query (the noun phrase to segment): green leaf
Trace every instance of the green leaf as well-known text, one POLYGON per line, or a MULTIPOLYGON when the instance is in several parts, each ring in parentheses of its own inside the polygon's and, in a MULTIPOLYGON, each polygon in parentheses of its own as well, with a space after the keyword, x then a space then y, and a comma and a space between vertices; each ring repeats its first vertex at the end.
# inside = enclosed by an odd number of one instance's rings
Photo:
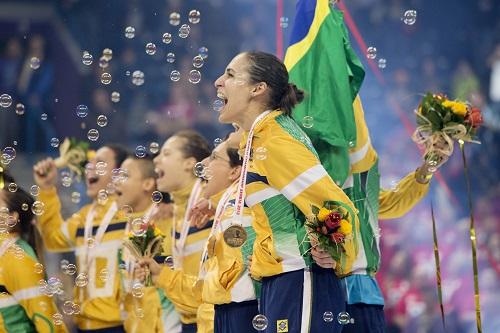
POLYGON ((311 210, 314 215, 317 215, 319 212, 320 210, 321 209, 313 205, 311 205, 311 210))

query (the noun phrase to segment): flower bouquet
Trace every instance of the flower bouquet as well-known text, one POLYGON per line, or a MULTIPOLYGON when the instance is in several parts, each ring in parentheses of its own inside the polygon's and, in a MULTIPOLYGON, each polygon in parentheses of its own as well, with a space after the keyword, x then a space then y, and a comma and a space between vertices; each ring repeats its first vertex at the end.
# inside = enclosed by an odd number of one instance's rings
POLYGON ((85 164, 92 156, 93 151, 89 150, 89 144, 83 141, 79 141, 73 138, 66 138, 63 142, 59 147, 60 156, 54 161, 57 168, 62 168, 67 167, 76 175, 79 180, 83 173, 85 168, 85 164))
POLYGON ((477 128, 482 124, 482 116, 480 110, 465 102, 449 100, 444 94, 437 94, 427 93, 423 98, 416 112, 417 118, 417 127, 412 137, 415 142, 425 147, 425 153, 424 158, 430 167, 436 168, 444 162, 446 157, 450 156, 453 152, 454 140, 462 142, 470 142, 481 143, 478 141, 474 140, 477 128))
POLYGON ((344 251, 343 247, 339 245, 352 237, 352 225, 350 221, 352 219, 350 211, 345 205, 335 201, 325 201, 322 208, 320 208, 313 205, 311 206, 313 214, 307 218, 306 226, 309 228, 309 235, 316 239, 322 249, 328 252, 335 260, 339 261, 341 253, 344 251))
MULTIPOLYGON (((161 254, 163 241, 165 236, 158 227, 153 224, 143 222, 132 227, 132 231, 128 233, 127 237, 124 241, 124 247, 128 249, 133 257, 138 260, 146 258, 151 258, 159 254, 161 254)), ((149 273, 145 280, 145 286, 153 286, 151 275, 149 273)))

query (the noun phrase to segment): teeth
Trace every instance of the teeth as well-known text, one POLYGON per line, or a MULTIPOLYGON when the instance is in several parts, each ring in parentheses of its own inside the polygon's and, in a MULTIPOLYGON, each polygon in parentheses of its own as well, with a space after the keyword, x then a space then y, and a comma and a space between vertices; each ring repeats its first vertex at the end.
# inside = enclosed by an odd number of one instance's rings
POLYGON ((226 98, 224 94, 220 92, 218 92, 217 95, 217 97, 225 101, 226 98))

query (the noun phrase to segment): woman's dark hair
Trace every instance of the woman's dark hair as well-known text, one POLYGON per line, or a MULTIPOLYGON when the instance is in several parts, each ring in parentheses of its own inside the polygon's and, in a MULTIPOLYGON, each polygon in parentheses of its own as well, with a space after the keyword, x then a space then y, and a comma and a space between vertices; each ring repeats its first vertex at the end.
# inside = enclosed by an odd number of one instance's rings
POLYGON ((102 147, 106 147, 112 150, 114 154, 115 168, 119 168, 123 162, 129 155, 127 148, 119 144, 110 143, 105 145, 102 147))
POLYGON ((19 215, 19 221, 16 227, 19 232, 22 239, 29 243, 29 244, 34 250, 36 249, 35 238, 35 228, 32 223, 35 217, 32 211, 32 206, 35 201, 30 194, 20 187, 14 192, 9 191, 7 188, 8 184, 15 183, 14 177, 4 171, 2 175, 4 180, 3 197, 9 211, 10 212, 17 212, 19 215))
POLYGON ((279 108, 285 114, 291 116, 292 108, 304 100, 304 92, 294 84, 289 82, 289 77, 288 72, 284 64, 275 56, 264 52, 252 51, 244 53, 249 61, 248 71, 250 78, 250 83, 254 84, 260 82, 265 82, 270 89, 270 101, 268 106, 273 109, 279 108))
POLYGON ((242 160, 239 154, 238 155, 238 150, 239 149, 227 147, 227 152, 229 159, 229 164, 231 168, 234 168, 242 165, 242 160))
POLYGON ((174 136, 179 137, 185 139, 185 144, 181 147, 181 151, 182 151, 185 158, 189 158, 191 157, 195 158, 197 162, 201 161, 210 155, 211 151, 209 145, 207 141, 202 135, 197 132, 193 130, 182 130, 174 134, 174 136))

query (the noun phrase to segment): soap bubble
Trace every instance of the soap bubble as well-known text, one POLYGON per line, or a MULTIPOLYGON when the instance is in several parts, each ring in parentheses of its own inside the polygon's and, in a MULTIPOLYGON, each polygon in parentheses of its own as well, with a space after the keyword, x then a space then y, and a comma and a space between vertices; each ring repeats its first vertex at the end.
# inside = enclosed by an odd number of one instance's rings
POLYGON ((163 197, 162 193, 158 191, 154 191, 152 194, 152 199, 153 203, 160 203, 162 201, 163 197))
POLYGON ((201 68, 203 66, 204 62, 203 57, 200 55, 198 55, 193 58, 193 66, 196 68, 201 68))
POLYGON ((206 47, 200 47, 198 50, 198 54, 204 59, 206 59, 208 56, 208 48, 206 47))
POLYGON ((172 37, 170 33, 167 32, 163 34, 162 38, 162 42, 165 44, 170 44, 172 40, 172 37))
POLYGON ((110 73, 105 72, 101 74, 101 83, 105 84, 106 85, 110 84, 112 80, 112 77, 110 73))
POLYGON ((41 63, 40 59, 36 57, 32 57, 30 60, 30 67, 35 70, 39 68, 40 67, 40 63, 41 63))
POLYGON ((12 97, 10 95, 6 94, 2 94, 1 96, 0 94, 0 106, 4 108, 5 108, 9 107, 12 103, 12 97))
POLYGON ((54 325, 59 326, 63 324, 63 318, 62 314, 58 313, 54 313, 52 317, 54 325))
POLYGON ((40 274, 43 273, 44 268, 42 264, 40 263, 35 263, 34 267, 34 271, 36 274, 40 274))
POLYGON ((159 144, 156 142, 151 142, 149 146, 149 149, 152 154, 156 154, 158 153, 160 148, 159 149, 159 144))
POLYGON ((90 129, 87 134, 87 136, 90 141, 97 141, 99 137, 99 133, 97 129, 90 129))
POLYGON ((266 317, 267 316, 261 315, 263 314, 259 314, 255 316, 252 321, 253 328, 257 330, 258 331, 265 331, 268 325, 268 321, 266 317))
POLYGON ((189 22, 193 24, 198 24, 200 21, 200 16, 201 16, 199 11, 194 9, 190 11, 188 17, 189 22))
POLYGON ((81 198, 81 194, 78 192, 72 192, 71 197, 71 201, 76 204, 80 203, 81 198))
POLYGON ((140 86, 144 84, 144 74, 142 71, 138 70, 137 70, 132 73, 132 83, 137 86, 140 86))
POLYGON ((86 51, 84 51, 82 55, 82 63, 87 66, 91 65, 93 61, 93 56, 89 53, 86 51))
POLYGON ((305 128, 312 128, 314 125, 314 118, 311 116, 304 116, 302 122, 302 126, 305 128))
POLYGON ((191 70, 189 74, 189 75, 188 79, 190 83, 196 84, 200 82, 201 80, 201 73, 197 70, 191 70))
POLYGON ((154 43, 150 42, 146 44, 146 53, 149 55, 154 55, 156 52, 156 45, 154 43))
POLYGON ((133 220, 131 224, 131 232, 132 232, 134 236, 140 237, 146 234, 148 225, 142 218, 137 218, 133 220))
POLYGON ((339 324, 344 325, 348 324, 352 321, 351 320, 349 313, 345 312, 340 312, 337 317, 339 324))
POLYGON ((215 99, 212 105, 214 111, 219 112, 221 111, 224 106, 224 101, 220 99, 215 99))
POLYGON ((137 282, 133 284, 132 289, 132 296, 138 298, 142 298, 144 295, 144 285, 141 283, 137 282))
POLYGON ((168 63, 174 63, 175 61, 175 54, 171 52, 169 52, 168 54, 167 52, 166 59, 168 63))
POLYGON ((32 185, 30 189, 30 194, 35 197, 37 197, 38 196, 40 191, 40 187, 37 185, 32 185))
POLYGON ((115 91, 113 91, 111 95, 111 101, 114 103, 118 103, 120 100, 120 93, 115 91))
POLYGON ((170 74, 170 79, 174 82, 176 82, 180 80, 180 72, 176 70, 173 70, 170 74))
POLYGON ((24 104, 20 103, 17 103, 15 109, 16 114, 19 115, 23 115, 25 112, 25 108, 24 104))
POLYGON ((368 59, 375 59, 377 55, 377 48, 372 46, 371 46, 367 48, 366 55, 368 59))
POLYGON ((50 144, 53 148, 57 148, 58 147, 60 142, 59 143, 59 139, 54 137, 55 138, 51 138, 50 144))
POLYGON ((99 115, 97 118, 97 125, 100 127, 105 127, 107 125, 108 121, 107 117, 104 115, 99 115))
POLYGON ((288 24, 289 20, 288 17, 281 17, 280 20, 280 27, 285 29, 286 27, 287 29, 289 22, 288 24))
POLYGON ((135 28, 131 26, 127 26, 125 29, 125 37, 129 39, 131 39, 135 37, 135 28))
POLYGON ((378 66, 381 70, 382 69, 386 68, 387 60, 384 58, 380 58, 378 61, 378 66))
POLYGON ((83 118, 87 116, 88 114, 88 107, 85 105, 78 105, 76 109, 76 113, 78 117, 83 118))
POLYGON ((75 279, 75 284, 76 286, 82 288, 80 287, 85 287, 88 283, 88 277, 86 273, 82 272, 83 273, 79 273, 75 279))
POLYGON ((16 192, 18 188, 18 185, 15 183, 9 183, 8 188, 9 192, 16 192))
POLYGON ((180 14, 176 12, 172 12, 169 16, 169 23, 174 26, 178 26, 180 23, 180 14))
POLYGON ((403 20, 405 24, 410 25, 411 25, 415 24, 417 16, 417 11, 415 10, 406 10, 403 16, 402 20, 403 20))
POLYGON ((190 30, 190 26, 186 24, 183 24, 179 29, 179 37, 182 38, 187 38, 189 36, 190 30))
POLYGON ((142 158, 146 157, 147 153, 147 149, 144 146, 140 145, 138 146, 137 146, 135 150, 135 154, 138 158, 142 158))

